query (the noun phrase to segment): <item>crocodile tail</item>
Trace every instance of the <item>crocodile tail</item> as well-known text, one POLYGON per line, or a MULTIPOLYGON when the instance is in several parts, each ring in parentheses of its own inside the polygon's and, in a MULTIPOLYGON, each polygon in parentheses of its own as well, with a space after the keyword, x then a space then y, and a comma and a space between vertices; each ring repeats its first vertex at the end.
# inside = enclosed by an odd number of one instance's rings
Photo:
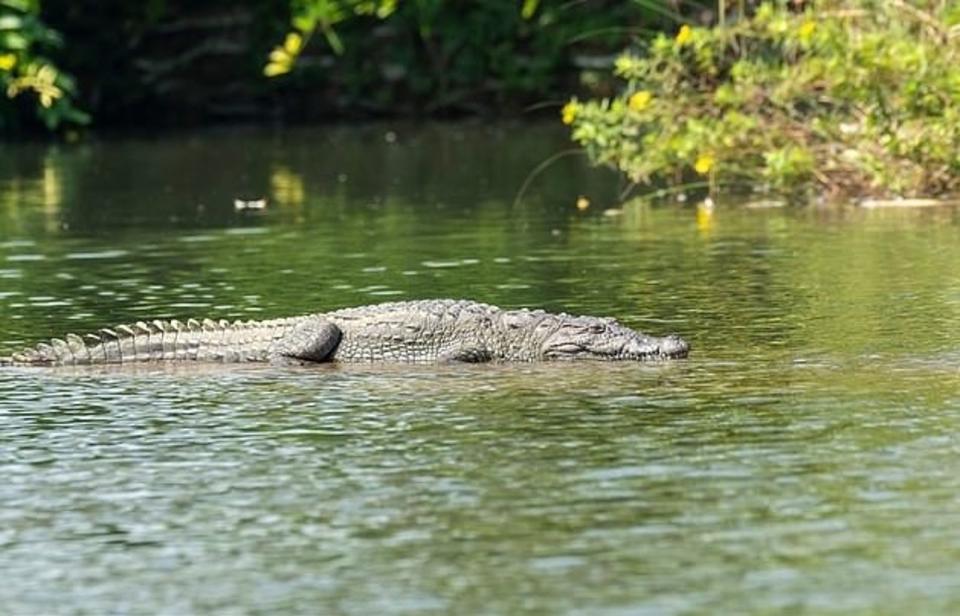
POLYGON ((289 319, 256 322, 199 320, 190 319, 185 324, 174 319, 169 321, 157 320, 101 329, 83 336, 68 334, 62 338, 54 338, 0 359, 0 365, 60 366, 65 365, 97 365, 169 360, 247 361, 252 357, 265 356, 269 343, 289 326, 289 319))
POLYGON ((112 364, 170 358, 174 356, 177 337, 172 324, 177 322, 154 321, 149 324, 142 322, 101 329, 82 337, 72 333, 60 338, 55 338, 37 344, 11 356, 8 365, 44 365, 48 366, 67 365, 112 364))
POLYGON ((63 354, 61 343, 66 344, 64 341, 57 339, 50 340, 52 341, 40 343, 32 347, 26 348, 20 352, 14 353, 8 358, 4 358, 4 365, 54 365, 67 363, 66 358, 63 354), (5 362, 9 358, 9 363, 5 362))

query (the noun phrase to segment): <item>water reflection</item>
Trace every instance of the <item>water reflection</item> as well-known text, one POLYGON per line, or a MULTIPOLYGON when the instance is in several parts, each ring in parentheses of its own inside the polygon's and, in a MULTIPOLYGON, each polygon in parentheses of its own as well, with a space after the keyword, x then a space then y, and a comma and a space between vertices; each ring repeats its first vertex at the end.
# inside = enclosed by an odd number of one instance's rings
POLYGON ((278 166, 274 170, 271 176, 271 193, 274 201, 281 206, 288 207, 299 207, 303 205, 305 200, 305 192, 303 178, 298 174, 283 166, 278 166))
MULTIPOLYGON (((897 589, 886 600, 915 600, 928 566, 950 566, 949 552, 935 544, 954 536, 944 512, 956 510, 955 456, 949 453, 958 413, 956 384, 924 403, 938 415, 911 413, 902 392, 932 384, 920 374, 876 388, 885 370, 875 369, 861 389, 849 389, 849 375, 793 374, 787 389, 772 383, 786 375, 774 367, 749 375, 750 366, 691 362, 633 370, 585 365, 379 369, 368 366, 295 371, 263 369, 72 370, 50 375, 19 371, 15 398, 2 379, 7 434, 13 443, 3 495, 9 509, 4 550, 30 581, 5 592, 12 606, 68 604, 125 608, 130 583, 141 588, 140 601, 158 606, 168 588, 178 588, 175 609, 283 608, 310 605, 353 612, 435 603, 447 611, 515 611, 531 603, 548 610, 621 608, 633 612, 668 604, 681 611, 710 606, 769 608, 787 602, 876 606, 876 586, 897 589), (906 554, 901 571, 868 556, 899 549, 898 536, 926 547, 906 554), (824 558, 843 569, 859 562, 857 577, 823 572, 824 558), (87 597, 79 590, 86 579, 96 580, 99 594, 87 597), (41 554, 26 547, 58 540, 41 554), (30 602, 33 595, 42 583, 45 603, 30 602), (731 568, 741 572, 736 588, 730 588, 731 568), (86 561, 83 569, 53 563, 86 561), (226 558, 239 545, 243 558, 226 558)), ((953 587, 934 581, 923 590, 937 601, 952 597, 953 587)))
POLYGON ((8 167, 16 173, 8 177, 0 177, 0 210, 13 225, 23 224, 24 219, 30 217, 35 213, 40 217, 44 229, 51 233, 59 231, 61 226, 61 209, 66 188, 63 176, 65 167, 58 151, 52 148, 39 156, 39 168, 35 174, 31 173, 24 175, 18 174, 19 169, 14 166, 8 167))

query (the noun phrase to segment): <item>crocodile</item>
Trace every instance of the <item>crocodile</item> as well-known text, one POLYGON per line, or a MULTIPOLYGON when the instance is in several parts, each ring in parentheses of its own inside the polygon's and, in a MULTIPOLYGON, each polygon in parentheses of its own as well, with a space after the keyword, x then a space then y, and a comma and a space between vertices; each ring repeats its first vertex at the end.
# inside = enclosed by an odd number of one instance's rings
POLYGON ((558 360, 659 360, 686 357, 690 346, 678 336, 652 337, 621 325, 614 319, 524 309, 510 310, 467 300, 436 299, 381 303, 301 316, 256 321, 172 320, 142 321, 99 330, 81 337, 73 334, 43 342, 0 360, 0 365, 60 366, 65 365, 184 361, 239 362, 263 362, 277 364, 305 364, 321 362, 399 362, 422 363, 451 361, 472 362, 503 361, 528 362, 558 360))

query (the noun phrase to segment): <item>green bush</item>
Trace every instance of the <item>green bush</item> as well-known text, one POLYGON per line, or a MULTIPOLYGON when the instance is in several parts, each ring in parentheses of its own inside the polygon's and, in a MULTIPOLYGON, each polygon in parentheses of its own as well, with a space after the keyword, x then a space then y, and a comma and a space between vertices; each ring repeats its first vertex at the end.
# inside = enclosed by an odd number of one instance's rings
POLYGON ((836 198, 854 195, 928 195, 960 191, 960 24, 960 3, 852 0, 808 2, 804 11, 791 10, 786 3, 765 3, 748 17, 711 28, 681 26, 674 36, 660 35, 641 50, 627 51, 616 60, 614 72, 627 82, 622 95, 600 100, 571 100, 562 110, 562 121, 572 126, 572 136, 597 163, 614 166, 638 184, 689 182, 698 177, 714 190, 732 186, 762 187, 786 194, 817 192, 836 198))
MULTIPOLYGON (((663 0, 522 0, 493 2, 485 0, 151 0, 0 0, 0 128, 27 124, 37 112, 48 125, 86 119, 76 108, 81 105, 102 125, 154 126, 285 119, 296 121, 356 117, 418 115, 507 114, 549 109, 575 92, 588 97, 614 92, 615 82, 606 67, 606 60, 634 38, 670 26, 677 17, 663 0), (77 93, 67 73, 77 76, 77 93)), ((692 11, 714 0, 683 0, 692 11)))
POLYGON ((2 89, 0 96, 0 129, 9 129, 20 123, 20 113, 23 108, 32 108, 39 119, 50 129, 54 129, 64 123, 87 123, 88 116, 74 106, 75 85, 73 79, 61 71, 43 53, 61 45, 60 36, 39 19, 39 0, 0 0, 0 85, 2 89))
POLYGON ((346 105, 379 113, 447 113, 512 110, 568 96, 574 90, 603 88, 604 84, 590 81, 595 72, 590 62, 613 53, 644 28, 666 24, 657 0, 593 0, 589 3, 564 0, 526 0, 522 2, 493 2, 479 0, 296 0, 293 5, 292 29, 284 41, 273 50, 263 72, 271 77, 293 72, 285 84, 326 83, 346 105))

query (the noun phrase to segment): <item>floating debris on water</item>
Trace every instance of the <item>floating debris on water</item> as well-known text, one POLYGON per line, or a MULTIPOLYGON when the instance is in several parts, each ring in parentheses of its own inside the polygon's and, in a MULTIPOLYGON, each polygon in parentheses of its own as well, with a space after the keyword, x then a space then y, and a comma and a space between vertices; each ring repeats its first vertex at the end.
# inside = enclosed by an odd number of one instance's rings
POLYGON ((247 199, 235 198, 233 202, 235 211, 254 210, 263 210, 266 208, 268 200, 263 196, 262 198, 252 199, 247 199))
POLYGON ((745 203, 743 207, 747 209, 772 209, 786 207, 786 201, 775 199, 762 199, 760 200, 756 200, 745 203))
POLYGON ((960 201, 928 198, 896 198, 894 199, 864 199, 859 202, 860 207, 871 209, 878 208, 910 208, 933 207, 960 204, 960 201))

